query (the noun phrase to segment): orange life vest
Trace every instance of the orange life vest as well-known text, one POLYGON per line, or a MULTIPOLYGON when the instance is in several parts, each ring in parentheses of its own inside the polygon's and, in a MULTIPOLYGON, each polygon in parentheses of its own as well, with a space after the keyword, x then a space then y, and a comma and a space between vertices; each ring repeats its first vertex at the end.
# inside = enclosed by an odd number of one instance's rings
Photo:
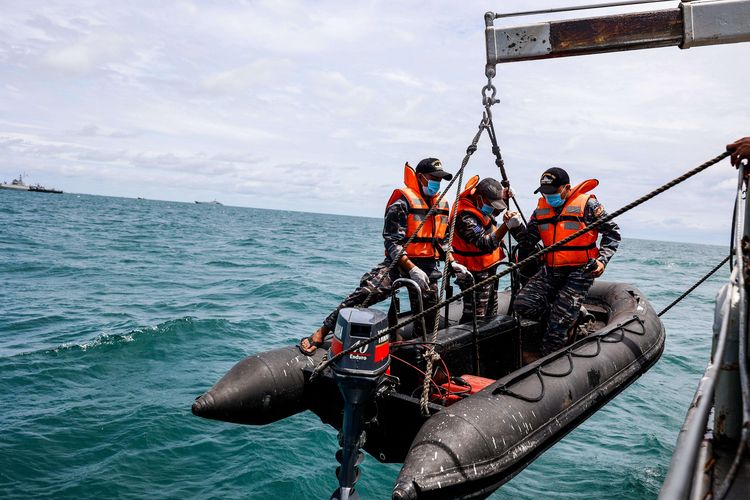
MULTIPOLYGON (((437 208, 426 221, 410 244, 405 246, 405 253, 410 258, 439 258, 438 249, 446 234, 448 225, 449 205, 446 200, 442 200, 437 208)), ((415 171, 406 163, 404 170, 404 181, 405 187, 394 190, 387 204, 389 206, 400 198, 404 198, 407 202, 408 207, 406 237, 410 237, 416 232, 420 224, 424 221, 431 206, 440 194, 433 196, 429 205, 422 196, 420 186, 415 171)))
MULTIPOLYGON (((539 199, 534 215, 537 222, 542 243, 547 247, 573 234, 585 226, 584 219, 584 212, 588 200, 594 196, 586 193, 598 185, 598 180, 591 179, 583 182, 573 188, 566 199, 561 212, 557 215, 554 208, 546 202, 544 196, 539 199)), ((549 266, 557 267, 564 266, 578 266, 586 264, 590 259, 599 257, 599 252, 597 247, 598 231, 592 230, 565 244, 562 248, 544 255, 545 263, 549 266)))
MULTIPOLYGON (((503 250, 499 247, 489 252, 483 251, 474 245, 463 239, 458 231, 455 231, 453 237, 453 256, 456 262, 465 266, 469 271, 476 272, 486 270, 501 261, 505 256, 503 250)), ((481 223, 485 231, 494 232, 497 228, 490 217, 483 214, 474 204, 470 198, 476 191, 475 187, 479 180, 479 176, 474 176, 468 182, 464 190, 460 195, 457 206, 453 209, 457 211, 456 217, 460 216, 462 212, 468 212, 476 216, 481 223)))

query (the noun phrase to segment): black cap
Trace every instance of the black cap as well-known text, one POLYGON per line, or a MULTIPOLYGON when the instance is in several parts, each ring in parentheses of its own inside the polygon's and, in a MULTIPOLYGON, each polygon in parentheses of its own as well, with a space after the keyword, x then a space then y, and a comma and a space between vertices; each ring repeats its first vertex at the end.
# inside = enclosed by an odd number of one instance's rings
POLYGON ((540 181, 540 187, 535 190, 534 193, 551 194, 556 193, 559 187, 571 183, 567 172, 561 168, 553 167, 546 170, 542 175, 540 181))
POLYGON ((491 178, 484 178, 476 185, 476 194, 480 195, 484 198, 485 202, 491 205, 496 209, 501 210, 507 209, 507 205, 503 197, 503 188, 501 183, 495 179, 491 178))
POLYGON ((441 164, 440 160, 435 158, 426 158, 419 162, 416 168, 416 173, 429 175, 450 181, 454 177, 449 173, 444 171, 441 164))

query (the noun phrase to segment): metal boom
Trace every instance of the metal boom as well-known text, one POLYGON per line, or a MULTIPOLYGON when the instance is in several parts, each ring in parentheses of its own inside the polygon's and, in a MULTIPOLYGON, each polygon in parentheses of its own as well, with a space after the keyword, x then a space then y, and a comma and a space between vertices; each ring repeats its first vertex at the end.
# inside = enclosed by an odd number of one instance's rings
POLYGON ((495 19, 505 16, 489 12, 485 16, 486 29, 487 67, 488 76, 494 75, 496 64, 509 62, 671 46, 678 46, 683 49, 697 46, 733 43, 750 41, 750 0, 700 0, 681 3, 678 8, 655 11, 556 21, 509 27, 494 27, 495 19))

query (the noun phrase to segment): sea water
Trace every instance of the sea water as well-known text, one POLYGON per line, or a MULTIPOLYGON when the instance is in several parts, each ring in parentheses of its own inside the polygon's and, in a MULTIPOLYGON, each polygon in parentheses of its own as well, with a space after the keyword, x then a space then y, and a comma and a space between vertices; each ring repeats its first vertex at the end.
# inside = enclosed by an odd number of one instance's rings
MULTIPOLYGON (((190 413, 191 403, 242 358, 250 354, 292 344, 313 331, 336 303, 355 287, 363 273, 382 260, 382 220, 366 218, 80 195, 0 191, 0 498, 328 498, 337 485, 335 473, 336 432, 308 412, 260 428, 199 419, 190 413)), ((729 272, 725 267, 663 318, 668 333, 665 354, 651 370, 494 494, 495 499, 538 498, 655 498, 666 473, 678 430, 709 355, 714 296, 729 272)), ((637 285, 659 311, 726 255, 725 247, 624 239, 604 278, 637 285)), ((367 455, 357 489, 364 498, 388 499, 400 465, 380 463, 367 455)))

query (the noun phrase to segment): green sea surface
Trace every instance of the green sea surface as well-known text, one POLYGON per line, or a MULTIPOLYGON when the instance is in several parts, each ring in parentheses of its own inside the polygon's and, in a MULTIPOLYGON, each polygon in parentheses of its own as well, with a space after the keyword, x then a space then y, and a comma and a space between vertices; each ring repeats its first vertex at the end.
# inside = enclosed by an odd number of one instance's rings
MULTIPOLYGON (((382 259, 382 221, 378 219, 67 194, 57 195, 0 190, 0 440, 0 498, 328 498, 337 485, 335 473, 336 432, 307 412, 267 426, 250 427, 200 419, 190 413, 192 401, 246 355, 294 343, 314 330, 329 311, 357 284, 361 275, 382 259)), ((665 476, 678 431, 709 355, 715 293, 729 274, 726 267, 663 318, 667 333, 666 353, 650 371, 493 495, 495 499, 540 498, 655 498, 665 476)), ((727 247, 626 239, 605 274, 605 279, 629 282, 638 286, 659 311, 725 256, 727 247)), ((400 465, 380 463, 367 455, 357 489, 363 498, 388 499, 400 465)))

